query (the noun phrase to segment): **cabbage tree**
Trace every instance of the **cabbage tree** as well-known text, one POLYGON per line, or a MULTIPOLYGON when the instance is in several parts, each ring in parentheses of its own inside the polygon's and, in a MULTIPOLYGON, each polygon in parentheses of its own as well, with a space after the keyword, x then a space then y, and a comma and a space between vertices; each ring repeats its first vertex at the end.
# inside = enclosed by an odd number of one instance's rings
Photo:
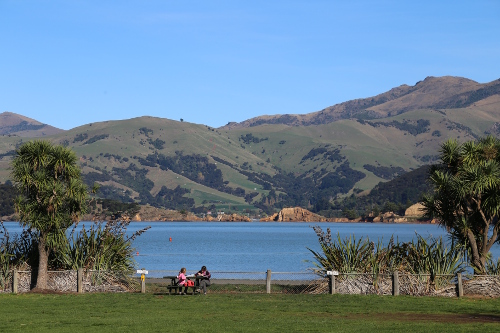
POLYGON ((500 230, 499 216, 500 206, 500 140, 491 135, 476 142, 471 141, 460 144, 455 140, 448 140, 440 147, 441 163, 431 168, 429 179, 434 188, 434 194, 424 196, 423 202, 427 216, 438 220, 440 224, 448 230, 453 240, 463 246, 468 254, 468 259, 475 272, 485 274, 488 255, 494 243, 499 241, 498 235, 500 230))
POLYGON ((23 144, 18 148, 12 162, 12 177, 20 194, 16 201, 16 209, 22 226, 31 229, 37 236, 39 256, 38 271, 36 283, 36 289, 47 289, 47 280, 48 260, 50 252, 56 250, 66 243, 66 229, 78 220, 85 211, 87 199, 87 190, 81 179, 80 169, 77 164, 77 157, 71 149, 54 145, 47 141, 37 140, 23 144))

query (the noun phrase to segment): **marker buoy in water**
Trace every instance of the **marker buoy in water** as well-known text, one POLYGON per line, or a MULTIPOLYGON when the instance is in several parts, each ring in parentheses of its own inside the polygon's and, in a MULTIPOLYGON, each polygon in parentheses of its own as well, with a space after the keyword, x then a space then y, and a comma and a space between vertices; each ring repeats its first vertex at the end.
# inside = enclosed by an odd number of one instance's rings
POLYGON ((137 257, 139 254, 139 252, 136 252, 137 257))
POLYGON ((169 241, 172 242, 172 238, 170 236, 169 241))

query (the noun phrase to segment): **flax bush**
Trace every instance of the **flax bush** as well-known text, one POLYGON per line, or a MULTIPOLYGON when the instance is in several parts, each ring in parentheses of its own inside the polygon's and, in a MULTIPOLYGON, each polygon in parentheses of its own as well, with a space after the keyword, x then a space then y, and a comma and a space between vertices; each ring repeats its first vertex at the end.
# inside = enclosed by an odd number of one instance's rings
POLYGON ((17 234, 11 237, 4 225, 0 221, 0 288, 5 289, 5 283, 14 268, 23 269, 29 269, 30 266, 36 266, 38 262, 38 246, 36 233, 28 229, 24 229, 21 234, 17 234))
POLYGON ((356 239, 354 235, 342 239, 338 233, 336 239, 333 241, 330 229, 325 233, 319 226, 312 227, 317 234, 321 249, 318 253, 310 249, 315 259, 315 272, 322 277, 326 277, 326 271, 335 270, 342 274, 357 273, 371 273, 374 279, 375 287, 380 274, 389 274, 397 271, 410 274, 423 274, 430 275, 432 284, 438 275, 453 275, 464 270, 464 260, 460 246, 447 247, 441 238, 430 238, 426 239, 417 234, 417 240, 405 243, 397 241, 392 237, 385 247, 380 239, 377 243, 371 242, 368 237, 356 239))
POLYGON ((89 229, 83 227, 79 232, 75 233, 75 229, 71 232, 70 239, 61 250, 57 254, 56 258, 60 268, 76 270, 82 268, 89 270, 131 272, 134 268, 135 262, 133 256, 134 250, 132 247, 132 241, 150 227, 141 230, 128 237, 126 235, 126 228, 129 222, 117 221, 104 223, 100 222, 91 225, 89 229))

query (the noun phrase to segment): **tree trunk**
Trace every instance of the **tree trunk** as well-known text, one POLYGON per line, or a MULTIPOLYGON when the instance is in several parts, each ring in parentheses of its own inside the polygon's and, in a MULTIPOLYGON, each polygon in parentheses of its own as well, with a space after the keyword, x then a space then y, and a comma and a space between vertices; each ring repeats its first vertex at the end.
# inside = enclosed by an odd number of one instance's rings
POLYGON ((474 269, 475 273, 484 274, 485 272, 485 259, 486 259, 483 253, 480 253, 477 245, 475 236, 474 235, 470 229, 467 232, 467 234, 469 241, 471 252, 472 258, 471 262, 475 267, 474 269))
POLYGON ((48 260, 49 252, 45 245, 45 241, 44 237, 40 237, 38 246, 39 254, 39 258, 38 271, 37 280, 35 288, 38 289, 47 289, 48 271, 47 273, 48 267, 48 260))

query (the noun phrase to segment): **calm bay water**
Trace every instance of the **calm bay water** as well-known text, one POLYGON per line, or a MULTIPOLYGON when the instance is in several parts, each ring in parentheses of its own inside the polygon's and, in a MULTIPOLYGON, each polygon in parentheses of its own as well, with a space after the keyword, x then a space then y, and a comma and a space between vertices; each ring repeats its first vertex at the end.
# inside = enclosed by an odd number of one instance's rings
MULTIPOLYGON (((236 272, 263 272, 269 269, 275 272, 293 272, 304 271, 314 266, 310 261, 314 260, 308 248, 319 250, 318 239, 311 226, 318 225, 325 231, 330 228, 334 236, 339 232, 342 239, 353 234, 357 237, 367 237, 376 242, 378 238, 387 243, 391 236, 405 242, 416 238, 415 232, 425 237, 431 236, 447 238, 447 234, 444 229, 436 225, 424 224, 385 224, 363 223, 284 223, 238 222, 233 223, 215 222, 134 222, 129 225, 127 232, 131 233, 151 225, 149 230, 136 239, 133 244, 139 254, 135 256, 137 267, 152 270, 172 270, 176 271, 185 266, 189 271, 198 270, 203 264, 213 271, 236 272)), ((19 225, 13 221, 5 223, 10 233, 20 232, 19 225)), ((500 246, 495 244, 492 252, 495 259, 500 255, 500 246)))

